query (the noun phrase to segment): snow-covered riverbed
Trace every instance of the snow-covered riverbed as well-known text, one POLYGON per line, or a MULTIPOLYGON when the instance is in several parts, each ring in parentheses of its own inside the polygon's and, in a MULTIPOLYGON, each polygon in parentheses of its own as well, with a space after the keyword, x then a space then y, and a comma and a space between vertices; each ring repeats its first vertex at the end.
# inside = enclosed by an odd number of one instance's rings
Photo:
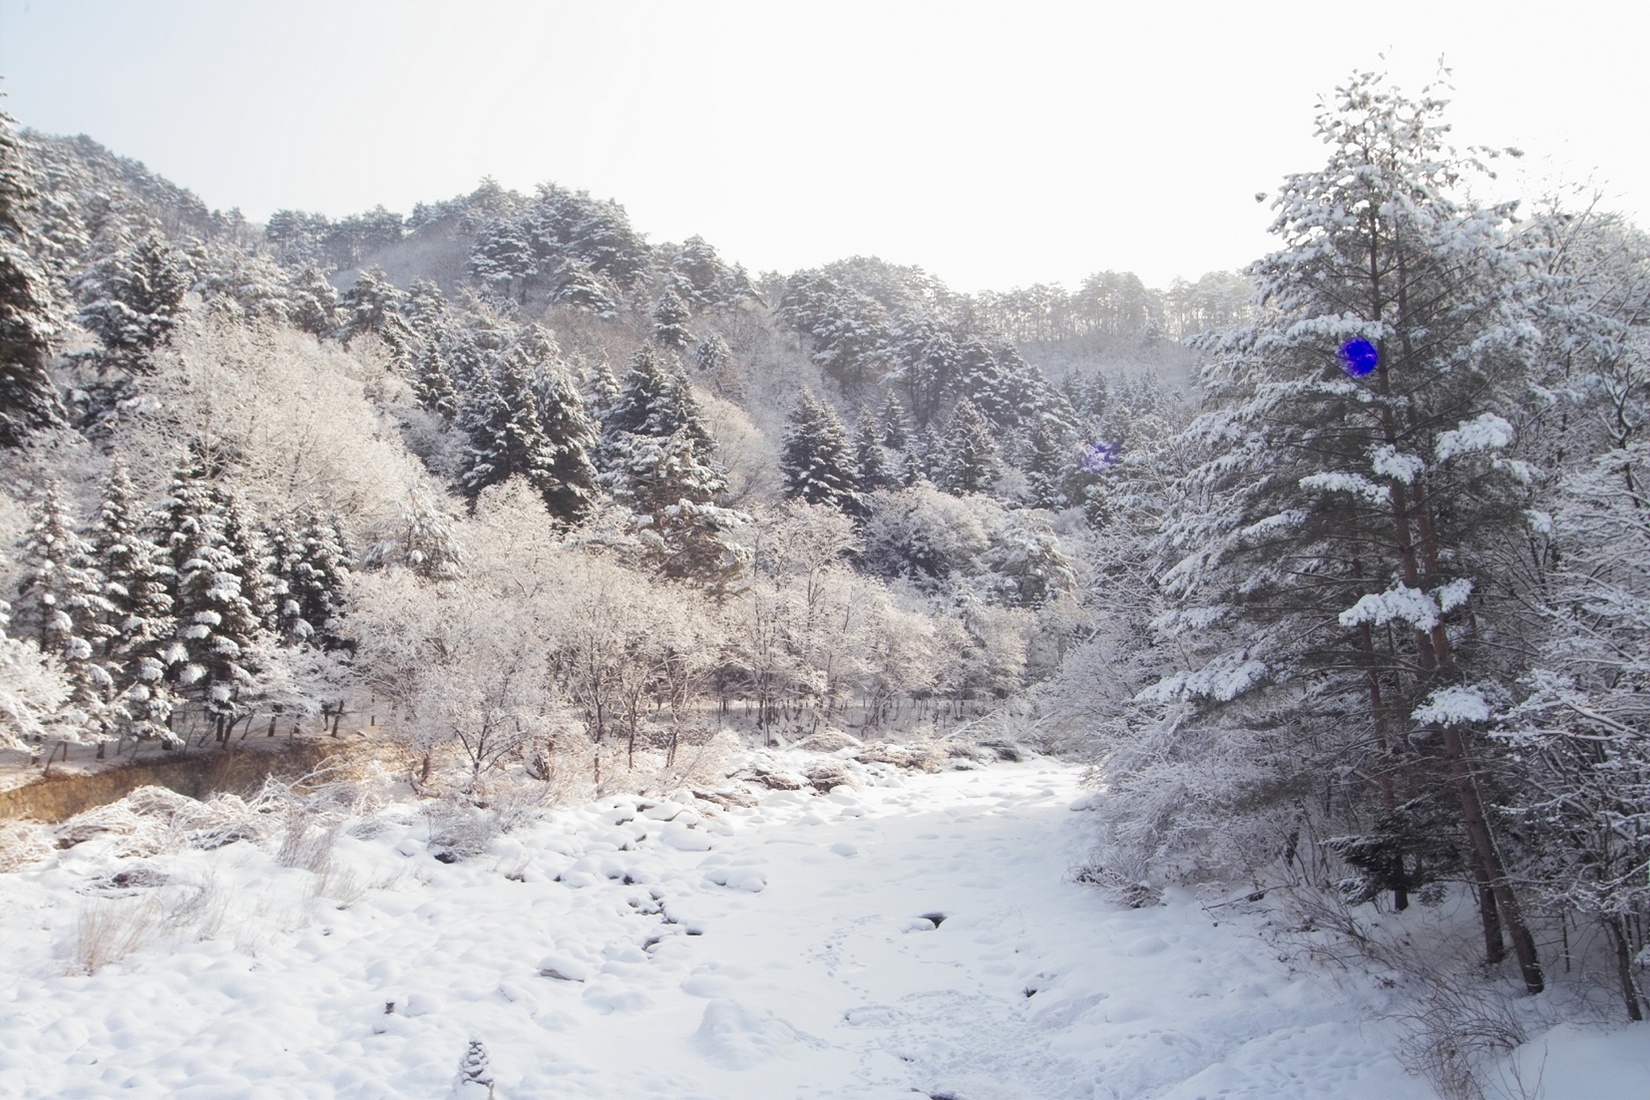
MULTIPOLYGON (((0 1096, 446 1097, 472 1040, 482 1042, 497 1098, 842 1098, 1343 1097, 1428 1096, 1388 1053, 1383 1029, 1360 1019, 1360 1005, 1322 979, 1290 974, 1241 923, 1221 922, 1184 896, 1163 907, 1126 911, 1068 877, 1086 844, 1075 769, 1038 760, 935 774, 907 773, 855 790, 765 792, 760 808, 719 810, 614 798, 499 838, 487 854, 449 865, 433 858, 424 819, 403 805, 341 832, 325 874, 279 864, 268 841, 114 861, 110 840, 94 839, 0 880, 0 1096), (90 974, 65 974, 88 920, 163 913, 133 953, 90 974), (140 866, 156 886, 109 876, 140 866)), ((480 1099, 487 1089, 465 1084, 456 1095, 480 1099)))

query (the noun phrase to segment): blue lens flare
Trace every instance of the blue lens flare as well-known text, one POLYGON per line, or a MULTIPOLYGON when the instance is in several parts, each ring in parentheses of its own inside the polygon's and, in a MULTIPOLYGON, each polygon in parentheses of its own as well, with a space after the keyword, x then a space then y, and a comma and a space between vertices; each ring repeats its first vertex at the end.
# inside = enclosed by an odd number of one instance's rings
POLYGON ((1090 473, 1100 473, 1115 464, 1120 455, 1121 449, 1117 444, 1103 440, 1083 444, 1080 463, 1083 470, 1090 473))
POLYGON ((1348 375, 1355 377, 1367 376, 1375 370, 1379 361, 1379 354, 1377 349, 1370 341, 1360 338, 1347 341, 1340 349, 1340 356, 1343 362, 1343 368, 1348 375))

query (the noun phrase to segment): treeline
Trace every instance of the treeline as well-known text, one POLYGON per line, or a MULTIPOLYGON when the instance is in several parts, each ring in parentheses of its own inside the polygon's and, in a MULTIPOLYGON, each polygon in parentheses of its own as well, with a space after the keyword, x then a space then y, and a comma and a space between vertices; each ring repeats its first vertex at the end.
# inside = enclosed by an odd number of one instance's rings
MULTIPOLYGON (((826 340, 778 302, 785 280, 754 282, 700 239, 654 248, 628 226, 622 208, 548 185, 530 199, 491 187, 401 220, 381 212, 339 223, 289 213, 259 235, 103 153, 80 164, 82 144, 4 132, 6 306, 16 319, 4 369, 5 523, 19 538, 10 576, 6 744, 39 752, 53 742, 173 743, 317 729, 368 709, 407 747, 420 788, 477 787, 580 775, 613 784, 676 766, 677 747, 743 715, 768 733, 846 724, 873 729, 974 714, 1051 675, 1084 625, 1079 604, 1084 513, 1054 510, 1082 502, 1103 461, 1082 466, 1084 433, 1152 404, 1144 385, 1110 402, 1103 384, 1055 390, 996 333, 953 317, 895 311, 929 375, 908 383, 901 351, 855 373, 865 408, 849 437, 842 380, 819 364, 826 340), (432 239, 462 246, 465 276, 459 286, 339 266, 432 239)), ((933 286, 922 273, 859 260, 841 274, 844 295, 872 282, 933 286)))

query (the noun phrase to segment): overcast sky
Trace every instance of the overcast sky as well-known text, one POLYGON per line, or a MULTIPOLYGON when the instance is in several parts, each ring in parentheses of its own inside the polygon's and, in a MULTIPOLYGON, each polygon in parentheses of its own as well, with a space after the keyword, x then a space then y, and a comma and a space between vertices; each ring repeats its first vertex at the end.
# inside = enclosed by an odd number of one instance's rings
POLYGON ((1134 270, 1152 284, 1243 264, 1268 249, 1269 210, 1253 196, 1323 159, 1311 135, 1317 101, 1356 68, 1388 67, 1403 87, 1417 91, 1445 56, 1456 88, 1451 116, 1461 143, 1524 147, 1537 174, 1600 185, 1608 205, 1650 225, 1650 165, 1643 58, 1650 22, 1641 3, 1204 3, 807 3, 439 2, 415 0, 0 0, 0 65, 7 112, 43 132, 87 134, 223 207, 260 221, 282 206, 342 215, 381 204, 395 210, 469 191, 486 175, 523 191, 546 179, 621 201, 650 241, 680 240, 696 232, 748 268, 790 270, 860 253, 923 266, 964 291, 1080 279, 1098 269, 1134 270))

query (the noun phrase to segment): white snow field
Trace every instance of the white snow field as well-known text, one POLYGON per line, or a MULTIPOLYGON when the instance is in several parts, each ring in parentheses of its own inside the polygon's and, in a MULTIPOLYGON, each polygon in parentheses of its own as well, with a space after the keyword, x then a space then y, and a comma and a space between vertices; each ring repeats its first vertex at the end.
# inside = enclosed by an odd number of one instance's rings
POLYGON ((324 872, 281 865, 270 841, 115 858, 120 838, 99 836, 0 879, 0 1095, 11 1097, 387 1098, 487 1096, 487 1086, 456 1079, 472 1040, 482 1042, 495 1097, 750 1100, 793 1098, 1028 1100, 1104 1097, 1423 1097, 1430 1091, 1395 1062, 1382 1026, 1362 1020, 1361 994, 1284 967, 1242 921, 1220 920, 1183 894, 1165 906, 1128 911, 1068 877, 1088 843, 1075 768, 1043 759, 928 775, 877 768, 874 786, 766 792, 754 809, 613 797, 500 837, 486 854, 450 864, 435 860, 417 807, 394 804, 343 828, 324 872), (87 945, 119 933, 133 940, 101 947, 113 961, 85 974, 87 945))

